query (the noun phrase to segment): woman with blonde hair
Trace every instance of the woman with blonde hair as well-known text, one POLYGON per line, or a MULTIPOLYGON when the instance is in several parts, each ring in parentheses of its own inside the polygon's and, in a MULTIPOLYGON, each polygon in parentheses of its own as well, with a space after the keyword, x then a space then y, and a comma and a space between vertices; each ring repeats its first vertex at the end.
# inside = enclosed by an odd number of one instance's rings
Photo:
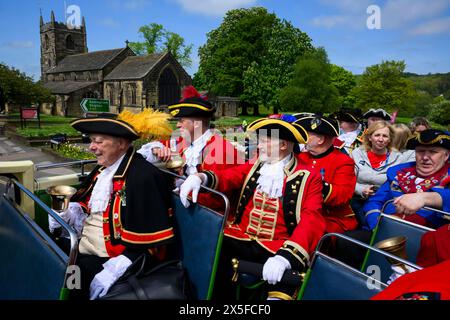
POLYGON ((415 161, 415 151, 413 150, 407 150, 406 148, 406 144, 408 140, 412 135, 412 133, 408 126, 404 124, 400 123, 393 125, 394 132, 395 132, 392 143, 392 149, 396 151, 398 151, 402 153, 406 159, 407 162, 411 161, 415 161))
POLYGON ((398 164, 410 161, 414 161, 414 159, 410 160, 407 155, 393 149, 393 142, 395 134, 392 125, 385 121, 376 121, 369 126, 364 136, 363 145, 357 149, 355 149, 351 155, 355 162, 355 168, 357 180, 353 205, 357 212, 364 203, 366 199, 376 193, 378 189, 387 179, 386 173, 389 168, 398 164))

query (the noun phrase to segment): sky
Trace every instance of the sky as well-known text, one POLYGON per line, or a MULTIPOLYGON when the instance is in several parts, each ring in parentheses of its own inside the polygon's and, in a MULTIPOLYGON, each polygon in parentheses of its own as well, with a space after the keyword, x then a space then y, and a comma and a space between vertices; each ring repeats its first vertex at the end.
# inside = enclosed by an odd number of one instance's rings
POLYGON ((38 80, 40 76, 40 52, 39 19, 41 10, 45 22, 50 22, 50 11, 53 10, 57 21, 64 22, 71 13, 67 14, 65 8, 75 4, 86 19, 88 50, 93 51, 125 47, 125 41, 141 41, 138 30, 141 26, 155 22, 163 25, 167 30, 180 34, 188 44, 193 44, 192 66, 186 69, 190 75, 194 75, 198 68, 198 47, 206 43, 208 32, 220 26, 226 12, 231 9, 261 6, 274 13, 280 18, 290 21, 293 25, 309 35, 314 45, 324 47, 327 51, 330 62, 343 67, 355 74, 362 74, 366 67, 387 60, 404 60, 407 65, 406 71, 421 74, 450 72, 450 0, 232 0, 31 0, 0 0, 0 62, 17 68, 38 80))

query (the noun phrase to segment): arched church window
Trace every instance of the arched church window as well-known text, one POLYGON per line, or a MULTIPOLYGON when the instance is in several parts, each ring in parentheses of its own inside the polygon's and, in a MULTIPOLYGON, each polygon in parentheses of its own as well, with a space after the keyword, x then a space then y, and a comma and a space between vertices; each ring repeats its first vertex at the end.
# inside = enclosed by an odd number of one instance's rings
POLYGON ((75 49, 75 46, 74 41, 71 35, 68 35, 66 38, 66 48, 71 50, 75 49))
POLYGON ((50 40, 48 35, 46 34, 44 38, 44 49, 47 50, 48 50, 49 46, 49 44, 50 40))

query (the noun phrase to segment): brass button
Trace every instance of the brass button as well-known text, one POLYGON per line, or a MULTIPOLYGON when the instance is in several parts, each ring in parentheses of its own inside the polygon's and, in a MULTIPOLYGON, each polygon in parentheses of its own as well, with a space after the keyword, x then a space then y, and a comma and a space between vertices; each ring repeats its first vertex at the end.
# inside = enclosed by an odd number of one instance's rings
POLYGON ((293 194, 297 194, 297 190, 292 190, 292 192, 293 194))
POLYGON ((289 203, 291 204, 295 204, 295 201, 294 200, 290 200, 289 203))
POLYGON ((248 190, 251 188, 248 186, 244 187, 248 190))
POLYGON ((294 215, 294 212, 293 211, 289 211, 288 214, 290 215, 294 215))
POLYGON ((300 181, 296 181, 296 183, 295 181, 296 185, 300 185, 300 181))
POLYGON ((292 222, 291 221, 290 226, 294 227, 292 226, 295 226, 295 224, 296 223, 292 222))
POLYGON ((256 180, 253 176, 251 179, 252 183, 253 182, 256 180))

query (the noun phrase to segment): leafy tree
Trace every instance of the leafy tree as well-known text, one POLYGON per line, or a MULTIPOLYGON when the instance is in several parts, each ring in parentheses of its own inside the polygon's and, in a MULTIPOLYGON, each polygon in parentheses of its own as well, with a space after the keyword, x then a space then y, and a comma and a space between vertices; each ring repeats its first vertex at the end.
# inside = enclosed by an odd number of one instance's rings
POLYGON ((137 55, 141 55, 158 53, 169 52, 185 67, 189 67, 192 63, 190 56, 192 52, 193 44, 186 45, 183 37, 176 33, 165 30, 162 24, 152 23, 151 24, 140 27, 139 32, 145 41, 141 42, 130 42, 129 46, 137 55))
POLYGON ((312 50, 311 39, 304 33, 285 20, 281 21, 277 20, 272 28, 267 33, 266 50, 260 63, 253 61, 247 70, 243 74, 244 91, 241 96, 242 101, 254 102, 259 105, 264 105, 274 107, 273 112, 278 113, 280 106, 279 94, 282 88, 284 88, 292 77, 295 63, 299 56, 312 50))
POLYGON ((430 120, 431 120, 442 125, 446 126, 450 125, 450 101, 446 100, 444 100, 432 106, 431 111, 429 115, 430 120))
POLYGON ((333 111, 338 107, 338 102, 339 92, 331 82, 331 65, 329 64, 326 52, 322 47, 313 52, 305 54, 296 64, 293 77, 288 86, 282 89, 280 96, 281 103, 286 110, 298 112, 321 112, 323 113, 333 111))
POLYGON ((0 98, 4 103, 8 103, 27 106, 35 103, 38 104, 45 102, 50 102, 54 100, 49 90, 42 86, 40 82, 35 83, 32 78, 14 68, 11 68, 4 64, 0 64, 0 91, 2 96, 0 98))
POLYGON ((363 74, 359 85, 355 90, 355 94, 357 102, 356 106, 362 109, 377 108, 382 108, 391 112, 399 109, 399 114, 409 115, 414 111, 413 107, 417 94, 411 81, 405 78, 403 74, 406 66, 405 61, 383 61, 382 63, 368 67, 363 74))
POLYGON ((221 25, 207 34, 207 43, 199 48, 200 65, 198 71, 194 77, 194 84, 201 89, 210 91, 217 95, 233 96, 240 97, 243 102, 243 114, 246 114, 246 106, 254 107, 254 114, 258 113, 258 105, 279 106, 278 97, 279 91, 287 82, 290 78, 294 64, 298 56, 312 49, 311 40, 306 34, 295 28, 288 22, 282 21, 274 14, 261 7, 254 7, 247 9, 237 9, 228 11, 221 25))
POLYGON ((354 96, 352 91, 356 84, 356 77, 352 73, 337 65, 331 64, 331 77, 330 75, 331 82, 338 91, 339 94, 338 103, 339 106, 348 107, 353 107, 356 101, 356 97, 354 96))

